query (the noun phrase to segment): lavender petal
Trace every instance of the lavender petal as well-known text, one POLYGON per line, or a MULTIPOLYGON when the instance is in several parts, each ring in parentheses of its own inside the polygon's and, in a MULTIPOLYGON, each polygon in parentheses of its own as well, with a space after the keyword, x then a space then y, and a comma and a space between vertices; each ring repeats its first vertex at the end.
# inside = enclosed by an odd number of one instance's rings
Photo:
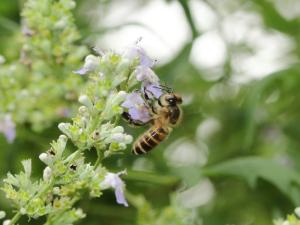
POLYGON ((81 75, 86 75, 89 71, 87 68, 83 67, 78 70, 74 71, 73 72, 73 73, 81 75))
POLYGON ((122 188, 119 186, 115 188, 115 194, 117 203, 125 206, 126 207, 130 206, 128 204, 128 203, 125 198, 123 188, 122 188))
POLYGON ((159 84, 154 84, 148 83, 150 84, 146 84, 144 88, 145 88, 146 93, 149 95, 149 93, 153 96, 158 99, 163 93, 162 89, 160 88, 159 84))

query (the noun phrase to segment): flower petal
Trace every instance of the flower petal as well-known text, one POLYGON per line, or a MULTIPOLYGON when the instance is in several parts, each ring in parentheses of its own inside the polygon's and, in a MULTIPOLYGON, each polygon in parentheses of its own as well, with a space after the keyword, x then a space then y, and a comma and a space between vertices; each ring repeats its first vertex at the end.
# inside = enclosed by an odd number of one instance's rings
POLYGON ((152 67, 154 65, 154 61, 148 57, 144 49, 137 45, 133 45, 135 46, 130 47, 125 51, 124 56, 125 57, 131 60, 135 58, 138 58, 140 61, 140 65, 146 67, 152 67))
POLYGON ((125 198, 124 192, 125 186, 124 182, 122 180, 119 176, 125 173, 127 173, 123 171, 116 174, 117 173, 112 173, 108 172, 105 177, 103 181, 100 184, 100 188, 105 189, 110 188, 110 187, 114 189, 117 203, 120 204, 125 205, 123 206, 128 207, 128 204, 125 198))
POLYGON ((154 83, 158 83, 159 82, 159 78, 158 77, 151 68, 143 66, 138 66, 135 72, 136 76, 136 78, 138 81, 154 83))
POLYGON ((3 133, 9 143, 12 143, 16 136, 16 132, 15 128, 16 126, 11 117, 11 115, 7 114, 0 121, 0 132, 3 133))
POLYGON ((158 99, 163 93, 162 89, 160 88, 159 84, 153 84, 149 83, 145 85, 144 86, 144 90, 146 93, 150 98, 154 97, 158 99), (153 95, 151 96, 149 96, 149 95, 150 92, 150 95, 153 95))
POLYGON ((125 198, 124 191, 122 188, 118 187, 116 187, 115 190, 115 194, 117 203, 120 204, 125 205, 123 206, 128 207, 128 204, 125 198))
POLYGON ((73 73, 81 75, 84 75, 88 73, 89 71, 87 68, 83 67, 78 70, 74 71, 73 72, 73 73))
POLYGON ((143 98, 142 98, 140 93, 136 92, 132 92, 134 93, 131 93, 126 96, 126 100, 121 104, 122 107, 129 108, 136 107, 136 105, 143 105, 144 103, 144 102, 143 98))

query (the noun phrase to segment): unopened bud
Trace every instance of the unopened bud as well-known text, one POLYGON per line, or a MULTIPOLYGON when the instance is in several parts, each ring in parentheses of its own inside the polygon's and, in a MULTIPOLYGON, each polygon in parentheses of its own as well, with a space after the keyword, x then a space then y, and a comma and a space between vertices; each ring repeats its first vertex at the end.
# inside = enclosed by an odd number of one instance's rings
POLYGON ((58 126, 59 129, 65 134, 70 137, 71 137, 71 132, 70 134, 69 128, 70 124, 68 123, 60 123, 58 126))
POLYGON ((0 211, 0 219, 3 219, 6 215, 5 211, 0 211))
POLYGON ((133 137, 130 135, 126 135, 124 139, 125 144, 129 144, 133 141, 133 137))
POLYGON ((43 172, 43 177, 44 181, 49 181, 52 175, 52 169, 50 167, 46 167, 43 172))
POLYGON ((294 211, 298 218, 300 218, 300 207, 297 207, 294 211))
POLYGON ((124 134, 122 133, 114 133, 113 135, 112 133, 111 139, 114 141, 119 142, 123 142, 124 140, 124 134))
POLYGON ((113 128, 111 132, 114 133, 123 133, 124 132, 124 128, 122 126, 118 126, 114 128, 113 128))
POLYGON ((78 100, 79 102, 89 108, 92 108, 93 106, 92 102, 87 95, 81 95, 78 100))
POLYGON ((39 159, 47 165, 49 165, 49 164, 52 160, 50 155, 46 153, 42 153, 39 155, 39 159))
POLYGON ((9 225, 11 221, 11 220, 8 219, 8 220, 3 221, 3 225, 9 225))

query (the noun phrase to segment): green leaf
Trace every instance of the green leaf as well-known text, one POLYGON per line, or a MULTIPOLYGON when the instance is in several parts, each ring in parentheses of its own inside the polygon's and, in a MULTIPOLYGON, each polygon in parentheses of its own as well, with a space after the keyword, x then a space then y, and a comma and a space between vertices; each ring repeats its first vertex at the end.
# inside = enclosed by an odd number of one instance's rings
POLYGON ((290 199, 295 205, 300 203, 298 199, 300 192, 300 173, 291 168, 288 167, 271 160, 259 158, 260 157, 244 157, 235 159, 213 166, 203 169, 203 174, 209 176, 222 176, 227 175, 232 176, 236 176, 246 180, 246 181, 253 189, 255 186, 259 177, 269 182, 275 186, 283 193, 290 198, 290 199))

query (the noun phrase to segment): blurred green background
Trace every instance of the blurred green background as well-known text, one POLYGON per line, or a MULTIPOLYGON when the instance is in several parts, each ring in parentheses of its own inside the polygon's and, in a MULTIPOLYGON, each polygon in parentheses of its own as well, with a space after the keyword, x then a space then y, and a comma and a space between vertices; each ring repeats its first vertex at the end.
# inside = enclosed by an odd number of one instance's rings
MULTIPOLYGON (((127 168, 128 175, 125 179, 130 199, 142 194, 158 213, 168 206, 174 195, 181 206, 196 214, 196 224, 211 225, 248 225, 252 224, 265 225, 272 224, 274 219, 283 217, 300 204, 300 63, 300 0, 255 0, 251 1, 239 0, 122 0, 78 0, 74 13, 77 25, 82 37, 78 42, 91 48, 95 46, 101 49, 112 49, 120 51, 142 36, 141 45, 157 63, 155 70, 162 80, 183 96, 184 100, 183 108, 184 114, 183 121, 172 133, 169 138, 150 154, 145 156, 135 156, 130 153, 108 159, 104 162, 108 168, 117 171, 127 168)), ((0 174, 3 178, 8 171, 15 172, 20 171, 20 161, 25 158, 33 158, 35 176, 41 176, 43 165, 38 159, 38 155, 47 149, 51 140, 60 135, 56 125, 62 120, 58 118, 48 127, 39 131, 32 130, 29 123, 17 124, 17 139, 9 145, 1 134, 0 139, 0 174)), ((135 207, 126 208, 116 205, 113 193, 108 191, 99 199, 94 200, 84 199, 79 204, 88 215, 80 224, 126 225, 146 223, 137 219, 138 212, 135 207)), ((19 58, 20 13, 24 0, 0 0, 0 54, 4 56, 8 63, 19 58)), ((9 210, 9 205, 2 193, 0 201, 0 209, 9 210)), ((138 136, 146 128, 128 128, 128 132, 138 136)), ((41 224, 42 220, 30 221, 30 224, 41 224)), ((25 217, 21 224, 29 224, 25 217)), ((90 157, 92 161, 95 155, 91 152, 90 157)))

